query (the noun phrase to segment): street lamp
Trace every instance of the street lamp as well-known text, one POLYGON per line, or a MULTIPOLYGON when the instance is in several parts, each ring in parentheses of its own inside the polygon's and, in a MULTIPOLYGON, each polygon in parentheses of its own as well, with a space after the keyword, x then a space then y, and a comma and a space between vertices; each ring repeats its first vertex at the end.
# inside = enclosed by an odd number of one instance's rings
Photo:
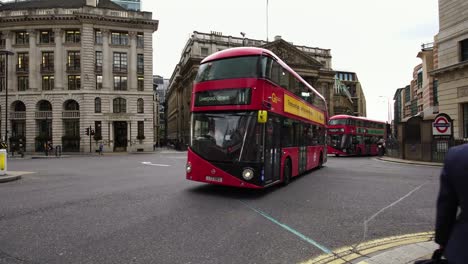
POLYGON ((8 85, 8 56, 13 55, 14 55, 14 53, 10 51, 6 50, 0 50, 0 55, 5 56, 5 73, 4 71, 5 79, 5 141, 3 142, 7 143, 7 142, 8 136, 7 138, 8 130, 8 85))

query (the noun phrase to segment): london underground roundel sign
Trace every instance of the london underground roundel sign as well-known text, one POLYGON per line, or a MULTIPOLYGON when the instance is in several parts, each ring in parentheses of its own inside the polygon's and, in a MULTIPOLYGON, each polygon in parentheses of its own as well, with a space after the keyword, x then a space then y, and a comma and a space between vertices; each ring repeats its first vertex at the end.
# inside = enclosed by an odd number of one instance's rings
POLYGON ((452 126, 451 122, 447 116, 443 115, 438 115, 432 124, 433 128, 433 135, 436 136, 450 136, 452 135, 452 131, 451 126, 452 126))

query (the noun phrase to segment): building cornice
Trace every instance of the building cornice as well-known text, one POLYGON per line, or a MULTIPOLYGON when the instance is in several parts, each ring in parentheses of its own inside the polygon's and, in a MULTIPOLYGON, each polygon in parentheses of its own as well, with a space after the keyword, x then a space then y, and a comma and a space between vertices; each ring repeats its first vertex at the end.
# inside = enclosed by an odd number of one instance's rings
POLYGON ((431 75, 437 77, 441 75, 442 74, 453 71, 460 70, 466 68, 468 68, 468 61, 464 61, 459 63, 445 67, 431 71, 428 73, 431 75))

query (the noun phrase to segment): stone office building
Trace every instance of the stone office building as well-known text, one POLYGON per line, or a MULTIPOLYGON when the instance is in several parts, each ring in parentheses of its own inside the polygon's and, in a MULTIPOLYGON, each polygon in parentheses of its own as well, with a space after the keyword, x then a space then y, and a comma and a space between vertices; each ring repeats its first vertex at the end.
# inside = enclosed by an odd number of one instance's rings
POLYGON ((202 59, 211 54, 224 49, 243 46, 251 46, 269 49, 277 55, 324 96, 327 102, 330 115, 335 115, 335 110, 342 106, 335 104, 334 95, 335 71, 332 70, 332 58, 330 50, 318 48, 295 45, 284 40, 278 35, 272 42, 223 35, 219 32, 203 33, 194 31, 190 38, 182 51, 181 57, 179 62, 176 66, 169 83, 169 90, 166 96, 168 109, 166 109, 167 127, 167 137, 169 141, 179 142, 183 145, 189 143, 190 115, 190 103, 193 83, 200 63, 202 59))
POLYGON ((435 37, 435 41, 438 48, 438 65, 431 73, 438 81, 438 94, 439 112, 448 114, 453 120, 454 137, 460 139, 468 139, 468 15, 468 5, 466 0, 439 0, 439 32, 435 37))
POLYGON ((0 50, 12 51, 14 55, 8 57, 9 63, 7 68, 5 55, 0 58, 0 72, 1 132, 4 139, 6 124, 8 132, 7 136, 11 149, 18 145, 19 140, 23 140, 27 152, 43 151, 44 142, 51 141, 54 146, 61 145, 64 152, 77 152, 94 151, 100 143, 104 143, 104 151, 148 151, 153 149, 153 118, 152 35, 158 26, 158 21, 152 19, 152 13, 128 11, 108 0, 95 1, 89 0, 43 0, 4 3, 0 8, 0 50), (85 130, 90 127, 94 132, 92 139, 85 135, 85 130), (5 102, 6 78, 8 78, 8 103, 5 102), (5 120, 5 112, 8 107, 8 120, 5 120))

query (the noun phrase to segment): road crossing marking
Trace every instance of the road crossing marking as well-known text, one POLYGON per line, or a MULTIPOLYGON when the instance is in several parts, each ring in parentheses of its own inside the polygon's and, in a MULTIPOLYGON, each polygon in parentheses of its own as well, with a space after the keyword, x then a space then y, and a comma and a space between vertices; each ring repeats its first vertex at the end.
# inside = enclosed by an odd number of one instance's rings
POLYGON ((171 166, 170 165, 164 164, 156 164, 149 162, 141 162, 142 164, 152 166, 167 167, 171 166))
POLYGON ((327 254, 331 254, 333 252, 332 251, 322 245, 318 243, 314 240, 308 237, 296 230, 287 225, 280 222, 264 212, 257 209, 253 207, 242 201, 239 201, 242 203, 247 207, 275 224, 292 233, 308 243, 316 247, 321 250, 325 253, 327 254))

